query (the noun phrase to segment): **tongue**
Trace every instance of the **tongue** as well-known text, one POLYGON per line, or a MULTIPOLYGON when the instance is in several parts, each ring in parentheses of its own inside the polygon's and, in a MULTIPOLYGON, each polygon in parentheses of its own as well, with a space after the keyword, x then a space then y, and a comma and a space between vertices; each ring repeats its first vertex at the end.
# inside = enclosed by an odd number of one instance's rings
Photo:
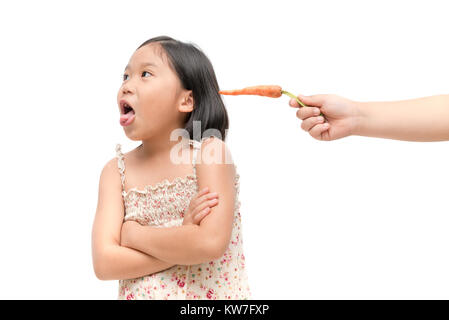
POLYGON ((121 114, 120 119, 120 124, 123 126, 129 125, 131 123, 135 116, 134 110, 131 111, 125 114, 121 114))

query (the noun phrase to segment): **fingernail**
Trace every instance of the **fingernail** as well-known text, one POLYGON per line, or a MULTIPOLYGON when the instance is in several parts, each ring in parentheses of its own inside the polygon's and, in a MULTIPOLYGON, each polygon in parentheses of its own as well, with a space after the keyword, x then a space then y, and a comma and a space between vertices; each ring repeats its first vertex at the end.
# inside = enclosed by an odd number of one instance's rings
POLYGON ((322 121, 325 119, 321 116, 320 116, 318 117, 317 118, 318 121, 322 121))
POLYGON ((320 110, 318 108, 314 108, 314 113, 315 115, 319 115, 320 114, 320 110))
POLYGON ((323 128, 329 128, 330 124, 329 126, 329 123, 325 123, 323 126, 325 127, 323 128))

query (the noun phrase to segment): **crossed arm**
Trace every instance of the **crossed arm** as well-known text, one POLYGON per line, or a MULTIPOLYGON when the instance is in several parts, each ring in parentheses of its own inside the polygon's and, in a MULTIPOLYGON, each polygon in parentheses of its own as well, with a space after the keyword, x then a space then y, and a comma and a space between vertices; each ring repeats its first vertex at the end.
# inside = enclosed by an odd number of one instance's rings
POLYGON ((201 189, 207 186, 210 190, 219 194, 220 198, 218 205, 212 208, 210 213, 197 225, 185 225, 177 227, 163 228, 144 226, 132 221, 124 223, 122 230, 122 245, 148 254, 169 263, 187 265, 197 264, 217 259, 223 255, 229 243, 232 230, 235 198, 235 166, 231 163, 225 163, 225 154, 229 154, 224 143, 218 139, 209 139, 204 142, 197 158, 205 160, 197 164, 196 168, 199 187, 201 189))
POLYGON ((103 280, 136 278, 166 269, 176 264, 195 264, 212 260, 221 256, 227 248, 231 236, 235 198, 235 189, 234 185, 235 169, 225 144, 220 139, 211 139, 204 141, 197 159, 208 159, 208 161, 200 161, 196 166, 199 188, 207 187, 220 195, 220 201, 202 221, 199 225, 186 225, 169 228, 159 228, 141 225, 135 222, 127 222, 123 224, 123 203, 121 197, 121 187, 117 169, 112 162, 108 163, 102 173, 100 180, 99 200, 92 235, 92 248, 94 267, 95 272, 98 278, 103 280))
POLYGON ((120 232, 122 227, 124 207, 121 191, 121 183, 115 158, 107 163, 103 169, 100 177, 98 203, 92 231, 92 254, 94 271, 98 279, 105 280, 131 279, 154 273, 171 267, 173 264, 161 260, 136 250, 124 247, 120 245, 120 232))

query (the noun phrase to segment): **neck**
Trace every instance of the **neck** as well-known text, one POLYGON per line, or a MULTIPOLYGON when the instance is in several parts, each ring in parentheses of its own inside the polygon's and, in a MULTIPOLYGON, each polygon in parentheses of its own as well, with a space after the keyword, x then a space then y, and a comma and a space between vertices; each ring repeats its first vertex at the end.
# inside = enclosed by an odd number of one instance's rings
POLYGON ((186 146, 188 145, 188 141, 184 138, 180 143, 179 138, 174 141, 170 140, 170 133, 168 133, 163 135, 142 140, 142 144, 139 147, 141 155, 145 159, 152 157, 160 157, 158 156, 164 157, 170 154, 171 149, 177 144, 182 143, 186 146))

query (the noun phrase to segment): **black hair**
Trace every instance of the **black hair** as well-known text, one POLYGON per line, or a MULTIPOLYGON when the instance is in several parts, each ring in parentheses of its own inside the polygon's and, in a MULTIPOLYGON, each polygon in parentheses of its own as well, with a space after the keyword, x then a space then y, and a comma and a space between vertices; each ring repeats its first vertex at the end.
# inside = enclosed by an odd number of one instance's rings
POLYGON ((165 52, 168 57, 169 63, 177 75, 184 89, 192 91, 194 102, 194 107, 187 117, 185 128, 189 133, 191 139, 198 139, 202 137, 204 132, 209 129, 213 129, 209 135, 217 135, 213 133, 217 129, 221 135, 220 139, 225 140, 226 136, 226 131, 229 126, 229 121, 227 112, 219 91, 219 87, 213 67, 209 59, 195 44, 182 42, 166 36, 160 36, 144 41, 136 50, 150 43, 158 43, 165 52), (193 131, 194 121, 200 121, 201 125, 201 137, 193 137, 193 131))

